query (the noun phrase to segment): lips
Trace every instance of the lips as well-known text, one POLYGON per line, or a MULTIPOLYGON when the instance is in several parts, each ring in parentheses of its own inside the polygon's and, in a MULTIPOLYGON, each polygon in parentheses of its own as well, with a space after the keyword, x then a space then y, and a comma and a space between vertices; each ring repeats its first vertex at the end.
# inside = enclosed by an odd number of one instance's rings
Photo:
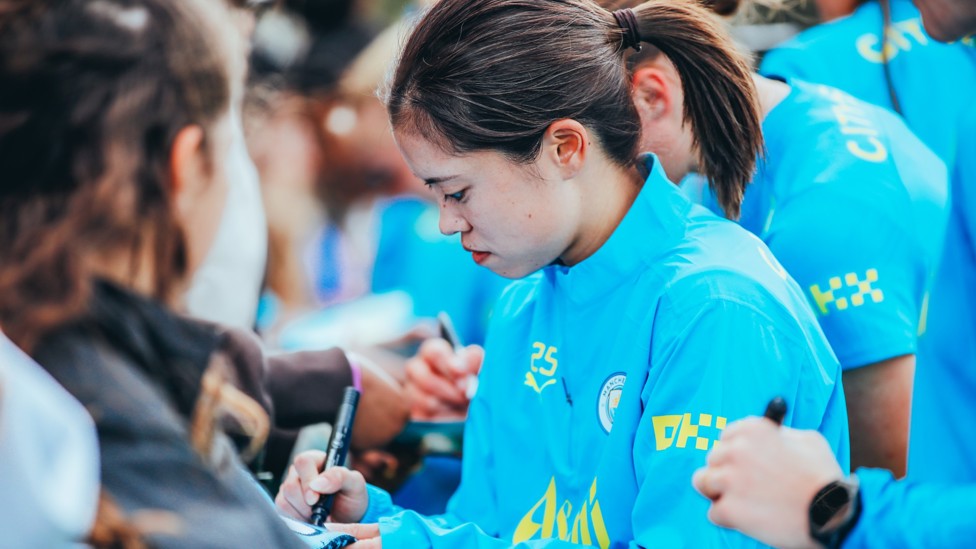
POLYGON ((472 254, 472 257, 475 262, 480 265, 484 263, 488 258, 491 254, 488 252, 472 249, 464 245, 465 250, 472 254))

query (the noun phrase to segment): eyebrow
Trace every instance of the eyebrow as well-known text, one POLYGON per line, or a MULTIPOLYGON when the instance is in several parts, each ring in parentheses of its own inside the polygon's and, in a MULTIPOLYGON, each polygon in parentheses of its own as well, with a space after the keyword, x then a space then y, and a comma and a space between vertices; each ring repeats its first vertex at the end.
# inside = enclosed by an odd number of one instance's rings
POLYGON ((432 186, 438 184, 454 179, 458 177, 457 175, 450 175, 452 176, 434 177, 422 179, 427 186, 432 186))

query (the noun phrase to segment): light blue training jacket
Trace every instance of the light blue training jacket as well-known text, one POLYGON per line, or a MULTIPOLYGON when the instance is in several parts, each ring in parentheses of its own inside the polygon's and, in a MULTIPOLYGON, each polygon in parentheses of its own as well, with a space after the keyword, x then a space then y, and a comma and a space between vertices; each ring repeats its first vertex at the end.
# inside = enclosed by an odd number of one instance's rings
POLYGON ((602 547, 754 547, 758 543, 707 520, 708 501, 694 491, 690 479, 729 422, 761 412, 772 397, 782 394, 790 405, 785 425, 819 431, 828 439, 844 468, 849 462, 847 418, 838 364, 802 291, 758 238, 690 201, 667 179, 654 156, 646 156, 649 175, 633 205, 607 242, 589 258, 572 267, 553 265, 510 286, 498 301, 489 331, 478 393, 471 405, 465 434, 462 482, 443 516, 427 517, 409 511, 379 520, 385 549, 425 547, 537 547, 591 545, 602 547))

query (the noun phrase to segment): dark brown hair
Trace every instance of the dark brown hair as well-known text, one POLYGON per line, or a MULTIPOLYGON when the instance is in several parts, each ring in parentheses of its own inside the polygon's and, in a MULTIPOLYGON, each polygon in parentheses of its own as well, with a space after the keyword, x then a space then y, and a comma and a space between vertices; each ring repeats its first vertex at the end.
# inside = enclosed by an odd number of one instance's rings
POLYGON ((230 102, 229 49, 212 29, 219 3, 178 0, 0 0, 0 153, 0 324, 15 343, 29 350, 45 333, 84 312, 90 294, 95 262, 108 257, 132 257, 132 278, 144 267, 135 260, 151 249, 154 297, 168 302, 186 273, 185 241, 171 202, 169 157, 174 138, 183 127, 196 124, 206 129, 225 112, 230 102))
MULTIPOLYGON (((572 118, 591 129, 610 158, 622 167, 629 167, 636 156, 640 129, 623 60, 624 32, 611 13, 589 0, 440 0, 422 18, 406 44, 386 94, 393 128, 410 130, 433 139, 447 151, 459 153, 481 150, 497 150, 522 163, 536 159, 544 132, 554 120, 572 118)), ((749 64, 736 50, 724 27, 705 8, 689 0, 653 0, 634 9, 642 41, 656 47, 673 62, 681 79, 685 98, 684 117, 690 123, 703 172, 714 184, 719 202, 730 217, 737 217, 745 185, 751 179, 757 155, 762 149, 760 114, 749 64)))

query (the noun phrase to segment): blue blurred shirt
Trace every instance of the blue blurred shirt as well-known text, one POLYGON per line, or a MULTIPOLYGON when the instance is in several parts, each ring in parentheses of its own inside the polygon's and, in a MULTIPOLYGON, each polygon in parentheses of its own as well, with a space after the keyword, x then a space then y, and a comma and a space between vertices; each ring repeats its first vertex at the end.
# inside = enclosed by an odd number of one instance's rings
MULTIPOLYGON (((790 80, 791 93, 768 114, 762 125, 768 151, 745 195, 739 224, 762 239, 804 290, 818 316, 822 329, 845 370, 916 352, 917 335, 924 304, 941 252, 947 215, 948 174, 942 162, 892 113, 854 98, 834 88, 790 80)), ((722 213, 712 193, 705 191, 703 203, 718 214, 722 213)))
POLYGON ((956 483, 916 482, 909 480, 896 481, 888 471, 873 469, 859 469, 856 474, 859 481, 862 505, 861 517, 843 545, 845 549, 936 548, 957 548, 972 547, 976 534, 976 484, 960 485, 956 483))

